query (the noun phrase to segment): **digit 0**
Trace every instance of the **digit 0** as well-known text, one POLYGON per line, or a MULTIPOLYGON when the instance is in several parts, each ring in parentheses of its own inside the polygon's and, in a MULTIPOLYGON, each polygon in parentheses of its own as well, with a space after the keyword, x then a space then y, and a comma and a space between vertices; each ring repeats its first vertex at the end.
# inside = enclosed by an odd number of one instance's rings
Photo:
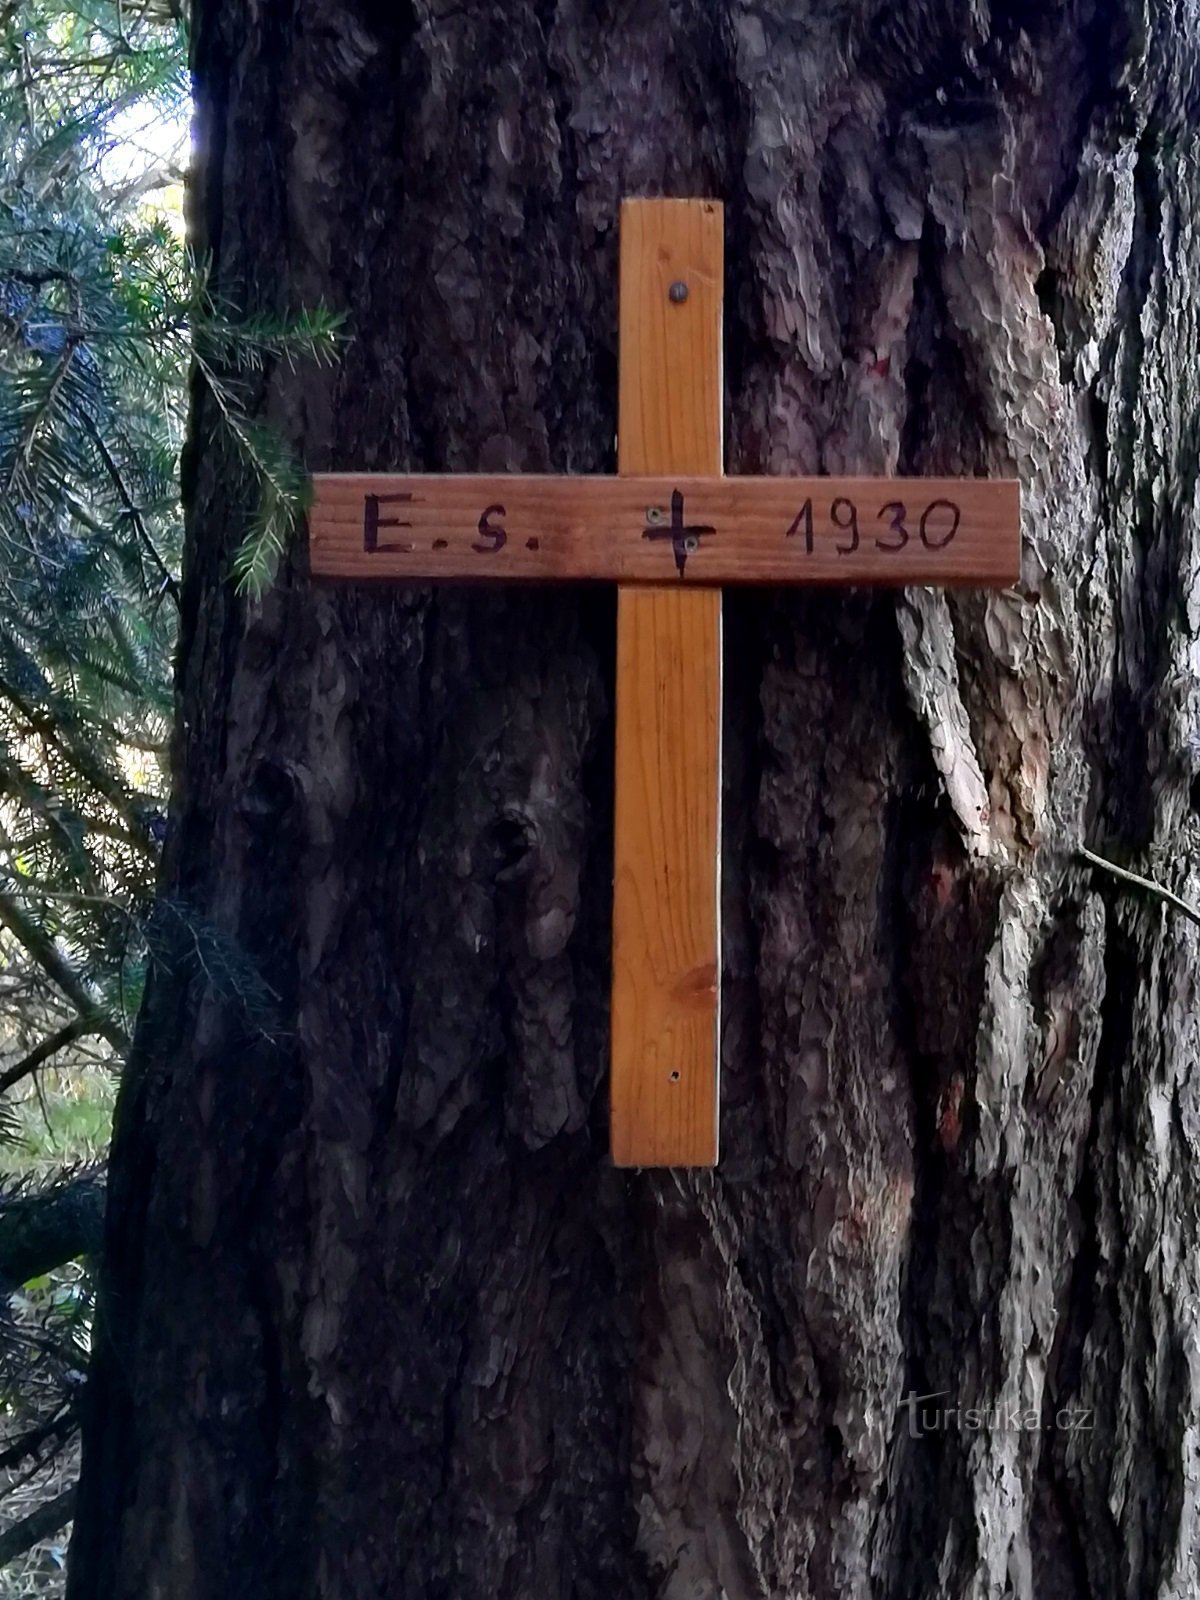
POLYGON ((921 541, 927 549, 936 550, 944 549, 953 539, 957 533, 961 518, 960 508, 955 502, 939 498, 927 506, 920 519, 920 533, 921 541), (929 523, 936 512, 940 522, 947 515, 950 523, 948 529, 939 535, 936 528, 931 535, 929 523))

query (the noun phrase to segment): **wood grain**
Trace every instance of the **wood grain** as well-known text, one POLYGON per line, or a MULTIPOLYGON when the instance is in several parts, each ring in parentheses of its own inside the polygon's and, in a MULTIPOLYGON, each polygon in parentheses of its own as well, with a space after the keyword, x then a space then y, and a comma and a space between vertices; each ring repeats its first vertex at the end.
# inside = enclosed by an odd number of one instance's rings
POLYGON ((362 474, 317 475, 310 521, 310 560, 316 576, 373 581, 596 581, 723 586, 737 584, 922 584, 1007 585, 1017 581, 1020 556, 1020 499, 1017 481, 980 479, 728 478, 682 474, 676 477, 398 476, 362 474), (677 494, 681 527, 714 530, 690 534, 696 548, 683 551, 682 570, 672 531, 677 494))
MULTIPOLYGON (((720 908, 721 597, 718 590, 691 590, 678 583, 618 591, 616 780, 611 1099, 611 1158, 621 1166, 708 1166, 718 1153, 720 908)), ((654 473, 719 474, 722 466, 722 368, 723 218, 721 205, 705 201, 626 201, 621 208, 618 468, 623 476, 654 473), (671 284, 686 284, 686 300, 671 299, 671 284)), ((640 512, 660 497, 636 485, 640 512)), ((618 544, 620 520, 614 517, 608 543, 618 544)))

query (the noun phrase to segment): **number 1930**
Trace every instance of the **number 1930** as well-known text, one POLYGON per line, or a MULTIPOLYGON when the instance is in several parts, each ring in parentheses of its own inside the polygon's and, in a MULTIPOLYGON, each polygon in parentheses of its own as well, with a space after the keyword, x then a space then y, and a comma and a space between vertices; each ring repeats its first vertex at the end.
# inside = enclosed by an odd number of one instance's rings
MULTIPOLYGON (((834 533, 840 536, 835 546, 837 554, 849 556, 858 552, 866 538, 873 537, 873 544, 880 552, 899 553, 915 538, 930 551, 943 551, 954 539, 960 527, 961 513, 958 504, 947 499, 934 499, 921 511, 914 527, 911 514, 903 501, 889 501, 875 514, 874 533, 861 527, 858 505, 847 497, 837 497, 830 504, 829 523, 834 533)), ((787 538, 803 536, 806 553, 813 553, 816 534, 816 521, 812 498, 806 500, 787 530, 787 538)))

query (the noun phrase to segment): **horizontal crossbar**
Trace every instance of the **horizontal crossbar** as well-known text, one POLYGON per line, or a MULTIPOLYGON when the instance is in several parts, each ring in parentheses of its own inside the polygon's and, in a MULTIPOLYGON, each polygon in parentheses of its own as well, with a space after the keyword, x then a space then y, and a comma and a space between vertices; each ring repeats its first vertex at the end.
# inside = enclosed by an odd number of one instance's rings
POLYGON ((740 584, 961 585, 1004 588, 1018 580, 1020 559, 1020 493, 1016 480, 899 478, 461 476, 317 474, 309 519, 311 568, 318 577, 362 581, 580 581, 717 586, 740 584))

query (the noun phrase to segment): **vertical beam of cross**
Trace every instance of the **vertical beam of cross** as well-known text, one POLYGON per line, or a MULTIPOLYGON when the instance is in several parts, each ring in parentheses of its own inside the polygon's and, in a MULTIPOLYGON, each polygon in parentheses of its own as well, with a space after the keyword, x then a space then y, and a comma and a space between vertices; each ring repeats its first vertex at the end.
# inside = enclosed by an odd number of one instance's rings
MULTIPOLYGON (((721 591, 624 587, 618 590, 617 710, 611 1106, 613 1162, 625 1166, 708 1166, 718 1155, 720 912, 721 591)), ((619 474, 719 475, 722 470, 722 370, 723 210, 713 201, 631 200, 622 205, 620 247, 619 474)), ((682 518, 675 505, 647 504, 647 537, 676 537, 682 518)))

